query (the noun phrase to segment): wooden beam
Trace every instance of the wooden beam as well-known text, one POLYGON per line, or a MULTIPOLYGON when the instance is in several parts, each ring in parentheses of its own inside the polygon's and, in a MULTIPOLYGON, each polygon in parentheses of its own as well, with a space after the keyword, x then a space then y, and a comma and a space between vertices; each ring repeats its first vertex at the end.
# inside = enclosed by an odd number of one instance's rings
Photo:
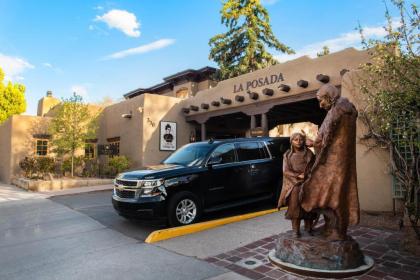
POLYGON ((220 100, 221 98, 221 103, 227 105, 231 105, 232 104, 232 100, 230 99, 225 98, 221 97, 220 100))
POLYGON ((317 80, 323 83, 328 83, 330 81, 330 77, 327 75, 322 74, 318 74, 316 77, 317 80))
POLYGON ((304 80, 299 80, 297 83, 298 86, 303 88, 307 88, 309 84, 308 81, 304 80))
POLYGON ((280 89, 280 90, 286 93, 290 91, 290 89, 291 89, 289 85, 281 84, 277 87, 280 89))
POLYGON ((245 100, 244 96, 238 95, 236 95, 235 98, 236 101, 239 102, 243 102, 245 100))
POLYGON ((262 93, 265 95, 269 96, 273 96, 274 92, 274 90, 268 88, 264 88, 266 89, 263 89, 262 93))

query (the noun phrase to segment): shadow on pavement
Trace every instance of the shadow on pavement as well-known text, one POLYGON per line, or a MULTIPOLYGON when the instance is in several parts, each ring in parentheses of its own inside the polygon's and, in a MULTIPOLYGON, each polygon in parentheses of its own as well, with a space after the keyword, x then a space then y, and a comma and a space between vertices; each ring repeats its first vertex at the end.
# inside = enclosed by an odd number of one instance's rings
MULTIPOLYGON (((98 191, 86 193, 57 196, 48 199, 66 206, 74 210, 82 213, 90 217, 105 226, 121 233, 127 236, 143 242, 151 232, 168 227, 164 221, 160 221, 154 220, 150 221, 140 220, 128 220, 118 215, 113 208, 111 201, 111 190, 105 191, 98 191)), ((201 221, 206 221, 255 212, 274 208, 273 205, 270 201, 267 201, 220 211, 204 214, 201 221)))

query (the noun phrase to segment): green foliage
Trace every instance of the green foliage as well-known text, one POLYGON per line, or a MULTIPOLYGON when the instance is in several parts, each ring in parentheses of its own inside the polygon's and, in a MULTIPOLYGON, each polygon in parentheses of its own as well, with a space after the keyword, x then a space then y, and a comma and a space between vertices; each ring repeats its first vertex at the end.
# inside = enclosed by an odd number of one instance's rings
POLYGON ((34 178, 41 177, 49 173, 53 173, 54 171, 55 160, 53 158, 47 157, 26 157, 18 163, 21 169, 25 172, 25 177, 30 178, 34 178))
POLYGON ((108 163, 110 175, 115 175, 126 170, 130 167, 130 160, 125 156, 115 156, 111 158, 110 158, 108 163))
POLYGON ((368 128, 368 133, 364 138, 371 147, 379 146, 390 150, 392 172, 397 181, 404 189, 406 194, 405 201, 405 206, 412 222, 419 221, 420 216, 419 185, 419 157, 420 143, 419 139, 420 121, 420 71, 419 42, 420 19, 417 8, 414 4, 408 9, 403 0, 391 0, 399 11, 399 21, 397 25, 387 10, 385 15, 388 23, 386 27, 387 35, 383 40, 364 40, 363 29, 359 26, 362 42, 371 55, 371 62, 363 66, 363 73, 359 80, 360 88, 364 95, 367 106, 360 113, 361 118, 368 128))
POLYGON ((76 156, 78 157, 73 157, 73 167, 72 164, 72 158, 70 157, 64 159, 61 165, 61 170, 63 174, 63 175, 67 172, 71 173, 72 171, 72 166, 73 168, 74 174, 78 175, 82 175, 81 172, 83 168, 85 162, 84 161, 84 157, 82 156, 76 156))
POLYGON ((317 57, 320 57, 330 54, 330 50, 328 46, 323 46, 323 49, 319 52, 317 53, 317 57))
MULTIPOLYGON (((99 115, 91 113, 87 104, 83 103, 82 97, 74 93, 72 97, 64 100, 57 111, 57 115, 53 119, 49 128, 52 139, 52 145, 56 153, 62 156, 68 154, 70 155, 70 160, 74 159, 74 155, 76 150, 84 147, 86 139, 91 139, 95 138, 98 125, 97 119, 99 115)), ((74 176, 74 163, 71 167, 71 176, 74 176)))
POLYGON ((24 171, 25 175, 25 177, 30 178, 32 178, 33 174, 37 172, 36 159, 32 157, 25 157, 24 159, 19 162, 19 164, 20 168, 24 171))
POLYGON ((221 21, 229 30, 225 33, 216 35, 210 39, 209 44, 211 47, 209 58, 218 63, 220 70, 219 74, 221 79, 225 79, 230 78, 278 63, 266 49, 268 47, 289 54, 294 53, 293 50, 277 40, 272 31, 267 10, 261 5, 260 0, 226 0, 223 4, 221 12, 221 21))
POLYGON ((53 158, 49 157, 38 157, 36 160, 38 171, 43 175, 54 172, 54 166, 55 162, 53 158))
POLYGON ((85 165, 83 169, 83 176, 86 177, 95 177, 99 176, 99 163, 97 159, 85 159, 85 165))
POLYGON ((17 83, 13 84, 10 81, 6 84, 3 83, 4 77, 4 73, 0 67, 0 123, 4 122, 8 118, 13 115, 22 113, 26 111, 26 101, 24 93, 25 93, 25 86, 17 83))

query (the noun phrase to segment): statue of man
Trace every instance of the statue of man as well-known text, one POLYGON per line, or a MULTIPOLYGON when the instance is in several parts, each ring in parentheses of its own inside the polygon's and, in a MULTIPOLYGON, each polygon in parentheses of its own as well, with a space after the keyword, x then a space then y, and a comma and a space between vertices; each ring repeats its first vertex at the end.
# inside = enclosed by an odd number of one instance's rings
POLYGON ((352 103, 347 99, 341 97, 338 89, 329 83, 321 87, 317 93, 317 98, 321 108, 327 110, 328 112, 320 128, 316 139, 311 143, 307 143, 314 146, 316 156, 314 164, 310 172, 308 177, 302 185, 301 198, 301 206, 305 211, 309 212, 314 210, 323 213, 325 218, 325 231, 329 240, 345 240, 348 225, 353 225, 358 223, 360 214, 357 188, 356 165, 356 129, 357 111, 352 103))

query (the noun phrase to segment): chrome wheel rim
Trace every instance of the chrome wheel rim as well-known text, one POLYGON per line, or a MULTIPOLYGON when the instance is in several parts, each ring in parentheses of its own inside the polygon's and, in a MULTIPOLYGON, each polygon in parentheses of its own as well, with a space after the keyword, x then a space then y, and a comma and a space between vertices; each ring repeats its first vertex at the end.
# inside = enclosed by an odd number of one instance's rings
POLYGON ((176 208, 176 217, 178 221, 182 224, 188 224, 192 222, 195 218, 197 214, 197 207, 195 203, 195 202, 190 199, 182 199, 178 204, 176 208))

